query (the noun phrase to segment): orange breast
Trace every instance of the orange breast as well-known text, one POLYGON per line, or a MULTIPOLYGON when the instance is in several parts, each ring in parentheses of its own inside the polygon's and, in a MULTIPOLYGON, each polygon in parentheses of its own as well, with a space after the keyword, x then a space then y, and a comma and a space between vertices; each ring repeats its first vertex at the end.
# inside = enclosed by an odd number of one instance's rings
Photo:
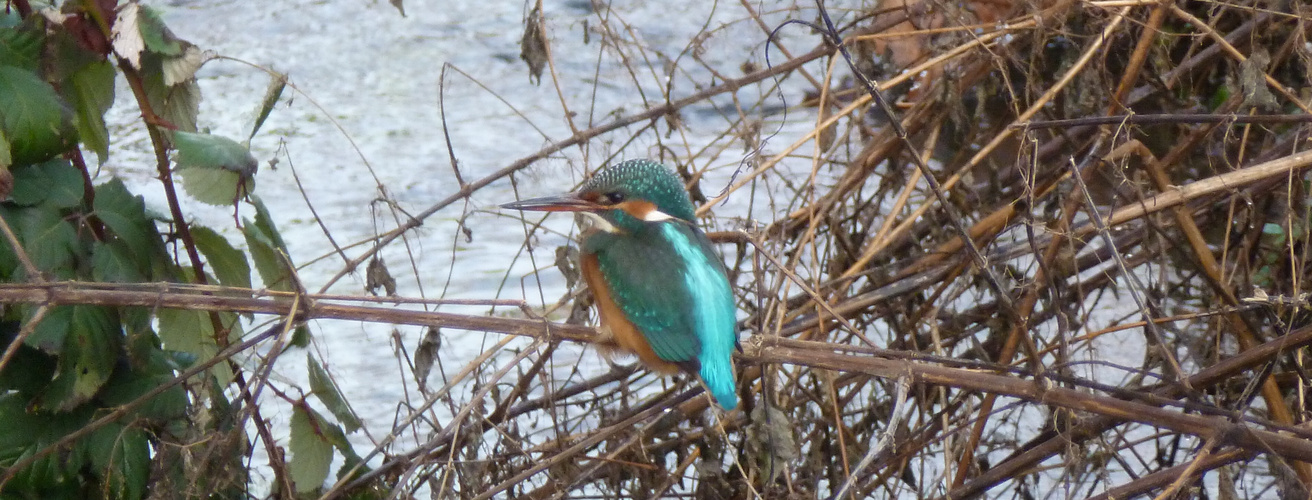
POLYGON ((678 366, 658 357, 644 336, 631 321, 629 321, 614 300, 600 270, 596 255, 582 254, 581 259, 582 274, 597 304, 602 325, 610 331, 614 340, 621 348, 638 356, 641 361, 653 370, 667 374, 679 372, 678 366))

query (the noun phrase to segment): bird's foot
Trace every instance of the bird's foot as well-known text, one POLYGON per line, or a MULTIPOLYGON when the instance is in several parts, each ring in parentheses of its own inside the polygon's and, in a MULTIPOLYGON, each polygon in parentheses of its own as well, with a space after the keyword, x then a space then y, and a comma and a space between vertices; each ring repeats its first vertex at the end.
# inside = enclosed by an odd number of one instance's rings
POLYGON ((596 328, 598 335, 595 340, 595 343, 599 344, 616 345, 615 336, 612 330, 607 325, 601 325, 596 328))

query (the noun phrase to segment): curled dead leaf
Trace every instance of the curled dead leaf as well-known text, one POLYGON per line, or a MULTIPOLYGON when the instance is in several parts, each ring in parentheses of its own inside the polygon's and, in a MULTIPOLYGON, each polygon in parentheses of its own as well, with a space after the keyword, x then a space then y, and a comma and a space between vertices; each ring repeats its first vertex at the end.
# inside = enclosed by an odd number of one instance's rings
POLYGON ((530 13, 525 20, 525 30, 520 42, 521 46, 520 58, 528 64, 530 73, 530 81, 540 85, 542 73, 547 64, 549 55, 545 29, 545 21, 539 4, 530 13))

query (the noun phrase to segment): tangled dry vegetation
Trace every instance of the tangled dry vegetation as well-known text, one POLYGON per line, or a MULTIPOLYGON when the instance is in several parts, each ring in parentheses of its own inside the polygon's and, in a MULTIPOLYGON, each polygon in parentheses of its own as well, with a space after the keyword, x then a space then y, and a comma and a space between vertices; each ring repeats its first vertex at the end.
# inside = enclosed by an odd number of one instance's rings
MULTIPOLYGON (((683 174, 729 267, 742 313, 742 353, 736 358, 744 406, 726 414, 708 406, 699 386, 623 365, 560 376, 552 355, 594 338, 586 293, 547 298, 558 308, 515 317, 435 313, 386 305, 342 305, 343 297, 275 301, 208 288, 203 302, 184 289, 6 288, 5 301, 149 305, 414 325, 509 334, 474 360, 445 360, 443 383, 421 384, 361 468, 322 493, 326 496, 429 492, 438 497, 491 498, 1045 498, 1106 497, 1306 498, 1312 486, 1312 430, 1308 428, 1306 346, 1312 342, 1308 308, 1309 120, 1312 95, 1312 7, 1293 0, 881 1, 829 12, 836 36, 812 4, 726 4, 683 54, 651 54, 620 20, 602 15, 588 28, 610 59, 633 65, 634 79, 686 82, 686 74, 713 74, 710 80, 644 94, 646 109, 614 116, 459 189, 352 256, 344 274, 439 211, 564 150, 593 148, 615 158, 654 157, 683 174), (718 68, 701 59, 702 44, 713 44, 725 11, 733 23, 751 25, 771 57, 718 68), (683 112, 714 101, 724 132, 702 144, 681 134, 683 112), (750 212, 732 213, 721 199, 768 199, 750 212), (889 107, 876 106, 866 80, 881 88, 889 107), (634 61, 665 61, 663 75, 634 61), (419 437, 417 446, 397 444, 398 435, 419 437)), ((553 77, 549 19, 534 10, 523 43, 525 60, 546 85, 576 85, 553 77)), ((421 381, 435 368, 436 328, 405 359, 421 381)), ((222 351, 223 356, 257 345, 283 331, 279 326, 222 351)), ((257 417, 274 468, 281 467, 278 449, 257 417)), ((370 282, 385 287, 389 278, 372 268, 370 282)), ((557 266, 569 274, 568 251, 557 266)))
MULTIPOLYGON (((1307 429, 1305 352, 1312 335, 1307 313, 1309 105, 1312 94, 1312 8, 1289 1, 891 2, 833 13, 846 55, 822 38, 823 21, 808 4, 791 13, 817 29, 813 46, 771 46, 772 62, 715 82, 689 98, 675 95, 635 121, 678 117, 681 108, 735 88, 802 82, 813 91, 788 96, 788 120, 815 120, 805 134, 770 134, 779 116, 761 118, 769 100, 740 103, 723 136, 693 155, 661 155, 684 174, 705 213, 726 195, 699 182, 706 170, 738 169, 726 196, 769 187, 778 219, 745 222, 718 212, 712 229, 730 264, 744 318, 740 381, 750 395, 743 411, 712 417, 696 385, 657 383, 649 372, 618 370, 546 390, 542 369, 557 340, 544 336, 522 363, 488 378, 507 386, 488 415, 463 432, 415 452, 413 466, 445 479, 432 485, 469 496, 771 498, 1005 498, 1134 497, 1305 498, 1312 481, 1312 432, 1307 429), (907 135, 901 138, 851 67, 879 84, 907 135), (740 163, 740 143, 759 153, 740 163)), ((641 53, 607 26, 598 29, 618 53, 641 53)), ((620 152, 617 157, 647 156, 676 146, 620 152)), ((763 40, 775 26, 756 16, 763 40)))
MULTIPOLYGON (((1137 495, 1304 498, 1312 481, 1312 433, 1306 429, 1304 347, 1311 341, 1306 304, 1308 108, 1312 87, 1311 9, 1294 2, 886 2, 837 15, 844 54, 818 34, 811 47, 774 45, 769 66, 745 66, 690 96, 664 95, 665 104, 616 122, 661 146, 614 152, 617 158, 696 149, 662 142, 656 121, 675 130, 681 109, 738 88, 801 81, 813 91, 787 96, 791 121, 815 119, 806 134, 772 134, 767 100, 739 103, 722 136, 692 155, 656 155, 680 169, 705 213, 724 197, 767 188, 778 219, 747 222, 719 213, 711 236, 724 245, 745 317, 740 380, 750 398, 741 412, 713 415, 694 384, 661 382, 645 371, 619 368, 556 386, 545 368, 558 342, 589 338, 590 330, 563 325, 512 359, 468 366, 485 387, 500 385, 485 414, 387 463, 413 482, 462 496, 774 498, 851 497, 1128 497, 1137 495), (879 84, 906 136, 901 138, 852 68, 879 84), (699 183, 706 170, 737 169, 728 192, 699 183), (740 143, 753 153, 741 163, 740 143)), ((594 28, 617 54, 642 54, 617 25, 594 28)), ((744 3, 742 13, 767 37, 773 27, 744 3)), ((531 61, 545 40, 526 36, 525 58, 531 61)), ((567 147, 617 128, 583 130, 567 147)), ((586 313, 586 296, 572 299, 577 321, 586 313)), ((485 412, 481 401, 452 408, 485 412)), ((792 18, 817 12, 802 5, 792 18)))

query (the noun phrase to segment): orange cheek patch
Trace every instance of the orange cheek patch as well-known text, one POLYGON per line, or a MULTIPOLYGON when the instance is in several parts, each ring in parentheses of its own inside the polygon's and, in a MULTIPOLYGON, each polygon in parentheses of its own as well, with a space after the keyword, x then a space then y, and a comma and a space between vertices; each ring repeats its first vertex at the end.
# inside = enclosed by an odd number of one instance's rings
POLYGON ((647 217, 657 210, 656 206, 651 202, 643 200, 633 200, 620 203, 614 206, 640 220, 648 220, 647 217))

